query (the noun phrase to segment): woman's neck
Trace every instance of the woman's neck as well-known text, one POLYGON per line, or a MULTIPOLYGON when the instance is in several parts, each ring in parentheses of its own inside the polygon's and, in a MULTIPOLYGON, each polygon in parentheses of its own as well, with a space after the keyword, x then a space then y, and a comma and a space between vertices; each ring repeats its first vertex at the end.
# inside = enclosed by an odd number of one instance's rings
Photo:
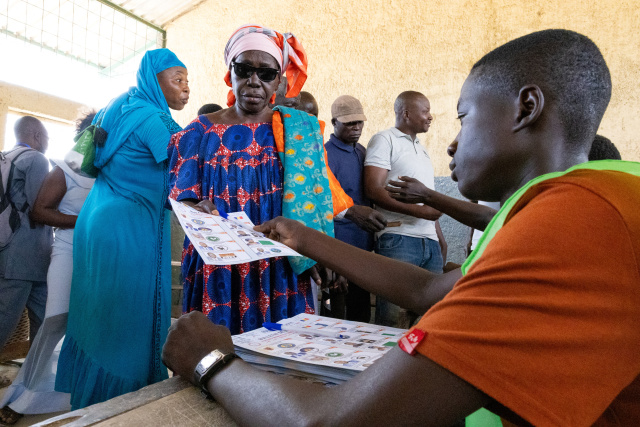
POLYGON ((273 111, 268 106, 258 113, 252 114, 254 113, 247 112, 241 109, 236 105, 231 107, 209 115, 207 117, 212 123, 219 124, 240 124, 263 123, 270 122, 272 121, 273 111))

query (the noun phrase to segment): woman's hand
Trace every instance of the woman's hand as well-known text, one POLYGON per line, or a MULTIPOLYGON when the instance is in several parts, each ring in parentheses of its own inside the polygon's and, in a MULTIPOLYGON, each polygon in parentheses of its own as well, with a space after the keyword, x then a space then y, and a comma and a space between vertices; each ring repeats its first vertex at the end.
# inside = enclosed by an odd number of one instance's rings
POLYGON ((229 329, 223 326, 213 324, 202 312, 194 311, 180 317, 169 329, 168 336, 162 352, 163 363, 176 374, 195 385, 194 371, 201 359, 213 350, 219 350, 225 353, 233 353, 234 349, 229 329))
POLYGON ((205 213, 219 216, 219 213, 216 208, 214 204, 209 199, 205 199, 196 204, 193 204, 189 203, 190 206, 194 209, 205 213))
POLYGON ((423 203, 428 204, 428 200, 432 190, 431 190, 419 181, 417 179, 405 176, 401 176, 398 181, 390 180, 385 188, 385 189, 393 199, 406 203, 423 203))
POLYGON ((348 283, 347 279, 330 269, 317 263, 308 270, 312 279, 323 289, 330 289, 342 293, 347 293, 348 289, 348 283))
POLYGON ((312 267, 308 269, 311 279, 319 286, 323 289, 329 287, 332 281, 333 276, 333 272, 329 269, 322 266, 316 263, 312 267))
POLYGON ((284 244, 296 251, 299 251, 304 233, 307 228, 299 222, 294 220, 285 218, 281 216, 275 218, 260 225, 254 227, 254 230, 264 233, 269 238, 284 244))

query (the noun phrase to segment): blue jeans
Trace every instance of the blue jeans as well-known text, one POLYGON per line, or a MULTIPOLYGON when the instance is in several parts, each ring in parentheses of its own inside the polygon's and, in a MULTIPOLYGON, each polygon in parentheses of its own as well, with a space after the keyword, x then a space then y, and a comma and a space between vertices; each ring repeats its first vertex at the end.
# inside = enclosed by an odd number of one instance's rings
MULTIPOLYGON (((440 246, 438 242, 427 238, 419 238, 390 233, 385 233, 378 238, 375 244, 375 252, 381 255, 418 266, 434 273, 443 273, 443 260, 440 246)), ((399 328, 408 329, 419 316, 389 302, 380 296, 376 296, 375 324, 399 328)))

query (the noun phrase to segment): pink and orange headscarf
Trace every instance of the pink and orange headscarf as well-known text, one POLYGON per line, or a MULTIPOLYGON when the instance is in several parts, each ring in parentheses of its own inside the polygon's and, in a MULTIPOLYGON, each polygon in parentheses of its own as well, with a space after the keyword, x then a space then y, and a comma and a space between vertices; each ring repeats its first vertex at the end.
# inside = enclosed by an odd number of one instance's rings
MULTIPOLYGON (((287 86, 286 97, 294 97, 298 95, 307 78, 307 59, 305 50, 293 34, 289 33, 282 34, 271 29, 255 25, 245 25, 236 30, 227 43, 224 52, 224 58, 228 69, 231 65, 232 61, 243 52, 253 50, 263 51, 273 56, 279 64, 281 72, 287 79, 287 86)), ((231 106, 235 103, 235 96, 230 89, 226 105, 231 106)), ((228 86, 232 88, 230 71, 228 71, 224 79, 228 86)))

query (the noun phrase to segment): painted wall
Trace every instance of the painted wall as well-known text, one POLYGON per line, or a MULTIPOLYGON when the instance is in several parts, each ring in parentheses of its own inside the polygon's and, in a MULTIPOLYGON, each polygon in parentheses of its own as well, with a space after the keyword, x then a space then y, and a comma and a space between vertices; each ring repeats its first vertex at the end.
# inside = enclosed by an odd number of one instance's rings
POLYGON ((82 104, 64 99, 0 81, 0 150, 11 147, 5 147, 6 118, 11 109, 20 110, 28 114, 31 113, 42 116, 60 119, 67 121, 74 121, 77 117, 80 111, 88 109, 82 104))
POLYGON ((475 2, 464 0, 366 0, 302 0, 287 3, 250 0, 210 0, 172 23, 167 27, 168 45, 188 65, 192 91, 190 104, 175 116, 182 125, 188 124, 202 104, 212 102, 224 105, 228 89, 222 80, 225 73, 222 50, 234 29, 245 23, 257 23, 281 31, 293 32, 302 42, 309 56, 309 78, 305 87, 319 100, 321 120, 330 121, 330 105, 338 95, 349 94, 361 99, 368 119, 361 142, 365 145, 373 134, 394 124, 393 101, 400 92, 411 89, 425 93, 430 99, 435 120, 429 133, 421 137, 433 157, 437 175, 448 175, 446 148, 457 132, 456 105, 460 88, 472 65, 485 53, 509 40, 533 31, 550 28, 566 28, 586 34, 598 44, 609 64, 614 84, 613 97, 599 132, 608 137, 617 145, 625 159, 640 161, 640 150, 635 133, 640 127, 640 116, 636 113, 640 100, 639 70, 640 66, 640 0, 603 0, 596 2, 577 0, 546 1, 524 0, 494 0, 475 2))

